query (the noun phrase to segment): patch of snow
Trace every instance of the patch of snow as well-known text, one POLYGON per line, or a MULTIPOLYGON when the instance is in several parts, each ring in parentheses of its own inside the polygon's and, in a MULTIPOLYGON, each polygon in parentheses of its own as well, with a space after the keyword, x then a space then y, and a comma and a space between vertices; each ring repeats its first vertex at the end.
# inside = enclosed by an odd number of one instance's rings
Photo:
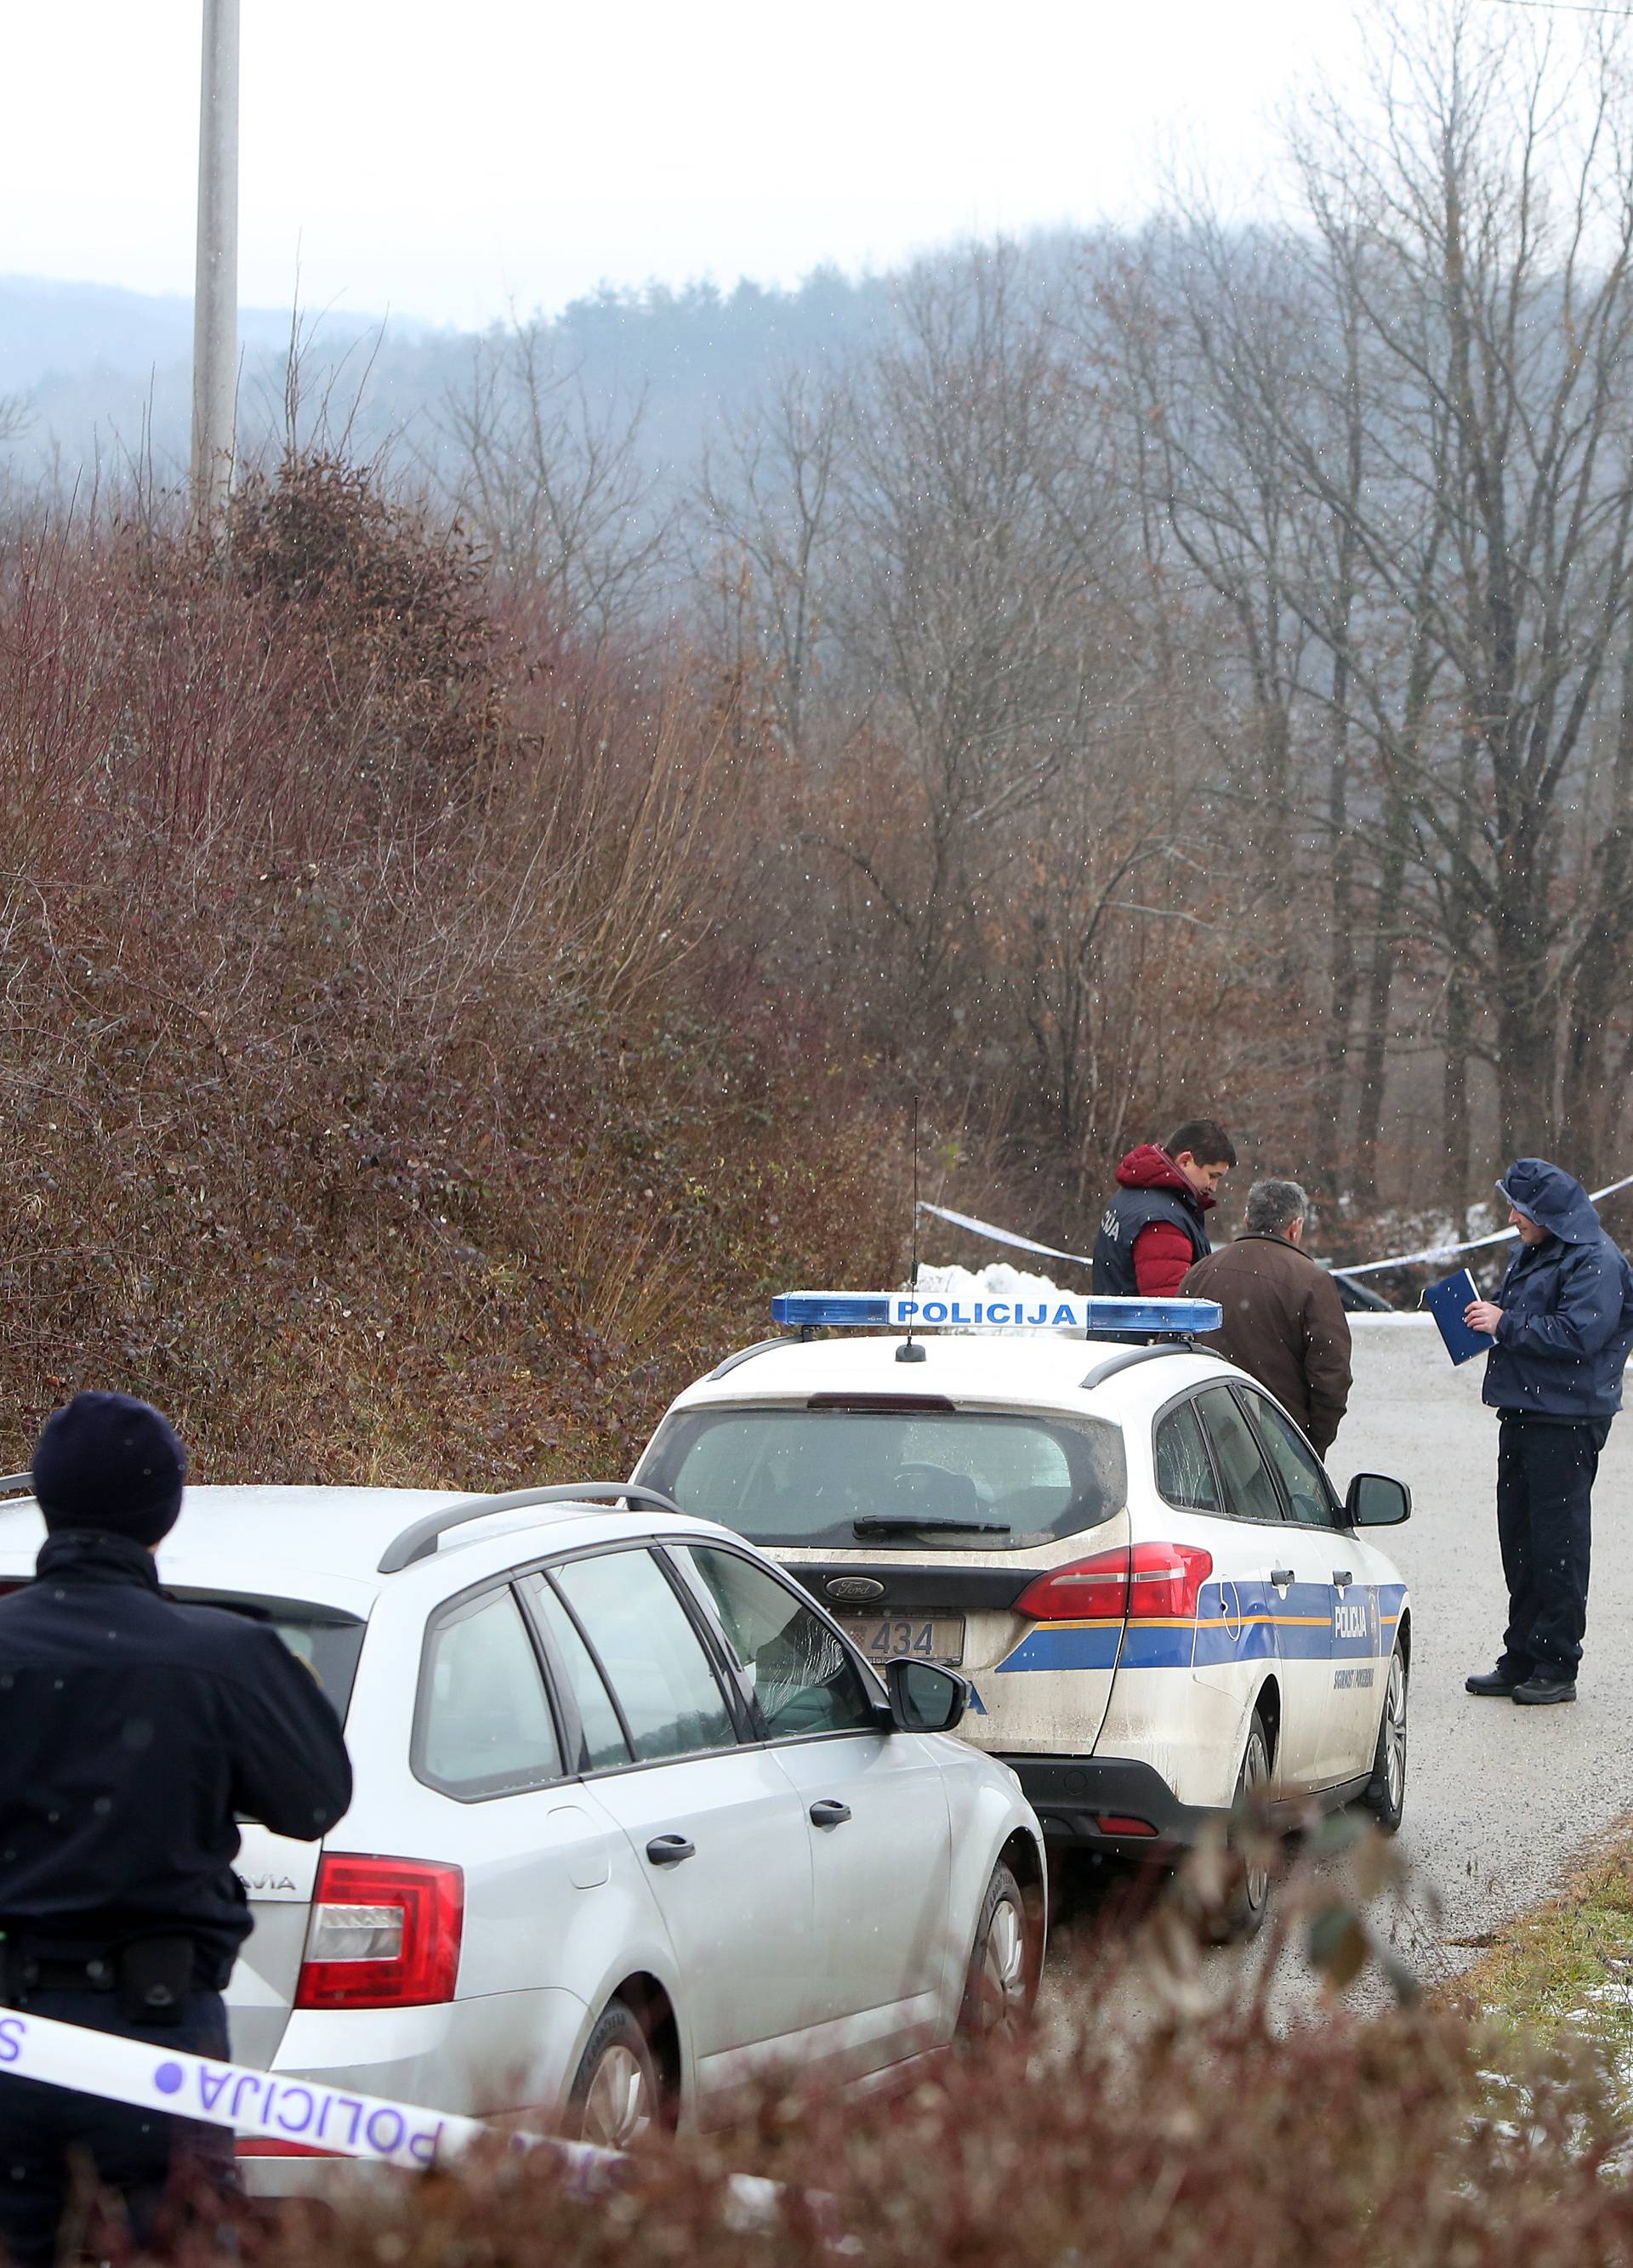
MULTIPOLYGON (((957 1265, 939 1268, 920 1265, 916 1279, 919 1296, 973 1302, 992 1300, 1041 1303, 1061 1296, 1061 1289, 1046 1276, 1024 1272, 1004 1262, 993 1262, 975 1272, 957 1265)), ((952 1335, 1038 1336, 1038 1329, 1028 1326, 982 1325, 962 1327, 952 1335)), ((1056 1336, 1082 1338, 1082 1330, 1061 1327, 1056 1336)), ((949 1335, 942 1327, 937 1327, 937 1336, 949 1335)))

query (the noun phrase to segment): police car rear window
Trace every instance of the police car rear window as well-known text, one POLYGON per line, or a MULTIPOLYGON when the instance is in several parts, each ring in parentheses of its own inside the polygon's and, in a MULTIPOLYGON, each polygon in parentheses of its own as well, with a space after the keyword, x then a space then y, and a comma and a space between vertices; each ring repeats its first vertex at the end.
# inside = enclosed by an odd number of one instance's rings
POLYGON ((689 1513, 718 1521, 764 1546, 825 1544, 873 1550, 1017 1550, 1095 1528, 1117 1512, 1126 1500, 1126 1469, 1120 1429, 1102 1420, 971 1410, 853 1407, 715 1409, 672 1414, 656 1433, 637 1477, 670 1495, 689 1513))

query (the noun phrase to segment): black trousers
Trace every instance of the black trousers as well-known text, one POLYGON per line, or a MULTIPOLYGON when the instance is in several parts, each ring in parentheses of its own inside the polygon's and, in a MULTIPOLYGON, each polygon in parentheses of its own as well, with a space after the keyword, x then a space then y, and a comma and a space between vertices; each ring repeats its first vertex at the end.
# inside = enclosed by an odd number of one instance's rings
MULTIPOLYGON (((151 2243, 167 2189, 197 2185, 201 2194, 237 2187, 233 2131, 177 2118, 82 2093, 0 2074, 0 2244, 14 2268, 54 2268, 64 2221, 75 2212, 77 2187, 87 2176, 121 2197, 138 2249, 151 2243)), ((157 2050, 177 2050, 225 2059, 228 2049, 225 2008, 218 1993, 189 1994, 181 2022, 159 2028, 135 2024, 122 2017, 111 1992, 56 1990, 30 1992, 26 2013, 149 2043, 157 2050)))
POLYGON ((1497 1520, 1502 1561, 1510 1599, 1510 1618, 1498 1668, 1503 1676, 1519 1683, 1533 1674, 1573 1680, 1581 1657, 1590 1572, 1592 1487, 1611 1423, 1609 1418, 1558 1422, 1505 1410, 1501 1416, 1497 1488, 1497 1520))

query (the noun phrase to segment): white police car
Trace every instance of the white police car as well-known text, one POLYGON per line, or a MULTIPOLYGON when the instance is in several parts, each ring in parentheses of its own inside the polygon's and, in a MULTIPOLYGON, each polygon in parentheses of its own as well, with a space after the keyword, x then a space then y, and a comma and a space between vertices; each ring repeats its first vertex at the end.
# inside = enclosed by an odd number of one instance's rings
MULTIPOLYGON (((957 1666, 972 1684, 963 1734, 1015 1768, 1055 1850, 1171 1857, 1250 1793, 1278 1818, 1363 1798, 1386 1830, 1399 1825, 1404 1797, 1411 1606, 1397 1569, 1362 1531, 1406 1519, 1410 1495, 1398 1480, 1361 1475, 1341 1502, 1319 1457, 1288 1414, 1243 1372, 1186 1339, 1219 1321, 1209 1302, 1068 1299, 961 1302, 890 1294, 794 1293, 773 1302, 774 1317, 801 1332, 735 1353, 676 1399, 639 1462, 636 1476, 775 1553, 876 1662, 913 1658, 957 1666), (1109 1329, 1171 1335, 1138 1345, 1093 1335, 1109 1329), (910 1336, 926 1325, 964 1327, 964 1336, 910 1336)), ((1238 1923, 1251 1927, 1261 1915, 1268 1882, 1255 1868, 1238 1894, 1238 1923)))
MULTIPOLYGON (((255 2189, 329 2190, 346 2167, 299 2123, 300 2080, 622 2145, 652 2117, 708 2119, 766 2058, 859 2079, 1006 2019, 1031 2004, 1044 1952, 1044 1843, 1012 1773, 946 1734, 965 1700, 963 1681, 922 1660, 876 1675, 800 1588, 736 1535, 682 1515, 661 1497, 620 1482, 454 1500, 445 1492, 315 1487, 189 1488, 158 1568, 172 1594, 271 1620, 343 1713, 356 1781, 352 1808, 320 1848, 244 1825, 240 1866, 255 1923, 228 1991, 234 2058, 286 2077, 287 2139, 240 2141, 255 2189)), ((0 1589, 29 1578, 44 1528, 33 1502, 0 1506, 0 1589)))

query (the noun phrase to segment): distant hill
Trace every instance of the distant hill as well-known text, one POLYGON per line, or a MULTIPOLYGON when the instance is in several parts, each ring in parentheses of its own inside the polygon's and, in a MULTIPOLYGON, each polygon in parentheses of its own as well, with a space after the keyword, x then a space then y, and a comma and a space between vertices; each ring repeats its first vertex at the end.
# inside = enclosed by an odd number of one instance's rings
MULTIPOLYGON (((110 286, 0 276, 0 393, 35 389, 59 379, 96 371, 145 379, 151 370, 188 359, 191 353, 193 318, 192 301, 178 295, 146 295, 110 286)), ((240 312, 240 335, 248 348, 276 352, 288 337, 288 313, 246 308, 240 312)))
MULTIPOLYGON (((658 468, 691 459, 706 432, 740 409, 786 363, 809 364, 867 345, 891 325, 894 280, 817 270, 795 290, 765 290, 745 281, 726 294, 708 284, 596 293, 573 303, 545 326, 554 361, 576 371, 593 401, 647 396, 644 450, 658 468)), ((0 394, 26 396, 27 425, 2 450, 15 477, 50 476, 68 486, 90 468, 143 456, 166 479, 184 466, 190 418, 191 301, 98 285, 0 276, 0 394)), ((437 455, 437 407, 468 372, 477 335, 435 328, 409 318, 307 313, 301 389, 309 408, 328 395, 331 424, 351 419, 351 446, 366 454, 393 446, 419 462, 437 455)), ((240 444, 252 453, 282 430, 290 312, 247 309, 240 313, 240 444)))

